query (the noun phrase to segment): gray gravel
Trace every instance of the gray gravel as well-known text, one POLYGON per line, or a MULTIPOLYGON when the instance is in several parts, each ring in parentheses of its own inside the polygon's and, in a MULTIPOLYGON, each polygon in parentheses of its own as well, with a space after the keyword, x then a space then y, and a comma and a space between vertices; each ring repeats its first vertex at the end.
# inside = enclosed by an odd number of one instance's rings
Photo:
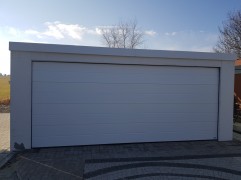
POLYGON ((0 108, 0 113, 10 113, 10 106, 8 105, 2 105, 1 103, 0 108))

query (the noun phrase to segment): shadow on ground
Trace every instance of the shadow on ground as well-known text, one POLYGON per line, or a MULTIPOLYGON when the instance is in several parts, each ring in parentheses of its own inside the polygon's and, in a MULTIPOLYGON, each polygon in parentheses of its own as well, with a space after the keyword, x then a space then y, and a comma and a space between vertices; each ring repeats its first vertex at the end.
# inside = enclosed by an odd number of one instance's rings
POLYGON ((104 145, 70 147, 48 148, 37 149, 26 151, 19 153, 8 163, 0 170, 0 179, 124 179, 142 179, 140 178, 163 179, 169 178, 178 179, 193 179, 197 178, 206 179, 241 179, 241 143, 237 141, 221 142, 211 141, 192 141, 188 142, 172 142, 152 143, 130 144, 104 145))

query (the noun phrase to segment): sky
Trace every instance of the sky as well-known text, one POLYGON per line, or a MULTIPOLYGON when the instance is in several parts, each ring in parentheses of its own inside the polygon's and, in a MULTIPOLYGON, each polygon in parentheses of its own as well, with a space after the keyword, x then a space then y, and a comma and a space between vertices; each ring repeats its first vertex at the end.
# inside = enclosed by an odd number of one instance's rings
POLYGON ((227 20, 227 14, 241 9, 241 0, 20 0, 0 0, 0 73, 6 74, 10 74, 10 60, 9 41, 45 43, 56 44, 64 44, 88 46, 104 46, 101 40, 100 28, 114 25, 121 21, 127 21, 136 20, 140 29, 145 33, 144 44, 139 48, 146 49, 190 51, 211 52, 218 39, 219 33, 218 28, 222 27, 222 23, 227 20))

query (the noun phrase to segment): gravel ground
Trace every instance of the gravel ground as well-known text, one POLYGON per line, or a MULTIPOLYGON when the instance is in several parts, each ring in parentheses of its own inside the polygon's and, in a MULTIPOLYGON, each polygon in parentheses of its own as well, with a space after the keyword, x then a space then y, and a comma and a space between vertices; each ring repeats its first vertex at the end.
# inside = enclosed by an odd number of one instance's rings
POLYGON ((10 113, 10 106, 8 105, 2 105, 1 103, 0 108, 0 113, 10 113))

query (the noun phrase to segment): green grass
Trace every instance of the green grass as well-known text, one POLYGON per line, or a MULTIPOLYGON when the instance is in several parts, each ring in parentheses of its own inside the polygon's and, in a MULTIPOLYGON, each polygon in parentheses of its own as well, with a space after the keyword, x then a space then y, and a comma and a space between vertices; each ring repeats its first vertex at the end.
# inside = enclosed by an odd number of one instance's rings
POLYGON ((10 82, 10 77, 9 75, 7 76, 0 76, 0 100, 10 99, 10 87, 9 80, 10 82))

